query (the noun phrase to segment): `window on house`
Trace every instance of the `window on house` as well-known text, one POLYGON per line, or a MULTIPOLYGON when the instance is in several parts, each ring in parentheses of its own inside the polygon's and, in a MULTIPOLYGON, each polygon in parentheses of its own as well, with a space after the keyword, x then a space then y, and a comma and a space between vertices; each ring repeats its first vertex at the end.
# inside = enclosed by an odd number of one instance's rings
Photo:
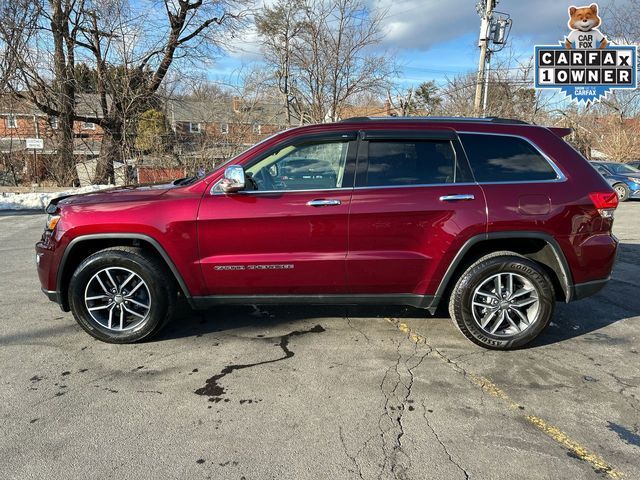
POLYGON ((196 123, 190 122, 189 127, 190 133, 200 133, 201 131, 201 125, 200 123, 196 123))
POLYGON ((220 132, 223 134, 228 134, 229 132, 229 127, 228 123, 222 123, 220 126, 220 132))
POLYGON ((259 124, 253 124, 253 133, 256 134, 261 134, 261 125, 259 124))
POLYGON ((95 123, 91 122, 83 122, 82 127, 82 129, 87 130, 95 130, 95 123))
POLYGON ((7 118, 7 128, 16 128, 18 127, 17 122, 17 117, 14 115, 9 115, 7 118))
POLYGON ((52 117, 50 117, 49 122, 51 128, 54 129, 58 129, 58 118, 54 116, 52 117))

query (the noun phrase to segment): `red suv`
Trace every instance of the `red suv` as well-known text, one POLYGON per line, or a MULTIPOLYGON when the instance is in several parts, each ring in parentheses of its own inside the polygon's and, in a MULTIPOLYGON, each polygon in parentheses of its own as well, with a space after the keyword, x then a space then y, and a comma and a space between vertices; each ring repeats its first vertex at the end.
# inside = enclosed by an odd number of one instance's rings
POLYGON ((44 292, 65 311, 71 310, 79 324, 91 335, 106 342, 130 343, 156 334, 170 319, 178 296, 183 296, 194 309, 222 304, 398 304, 424 308, 433 314, 438 306, 446 303, 455 324, 468 339, 486 348, 513 349, 532 341, 549 323, 556 300, 569 302, 598 292, 610 277, 618 242, 612 234, 613 213, 618 201, 612 189, 578 152, 561 139, 570 130, 535 126, 503 119, 423 118, 357 118, 337 123, 301 127, 282 132, 258 144, 206 176, 179 180, 171 184, 126 188, 56 199, 49 205, 46 230, 36 246, 38 271, 44 292))

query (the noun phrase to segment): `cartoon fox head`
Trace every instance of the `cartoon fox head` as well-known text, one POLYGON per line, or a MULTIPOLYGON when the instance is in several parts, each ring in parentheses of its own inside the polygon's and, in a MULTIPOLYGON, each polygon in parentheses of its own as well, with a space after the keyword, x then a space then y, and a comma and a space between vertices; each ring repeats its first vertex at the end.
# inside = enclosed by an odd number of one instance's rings
POLYGON ((585 32, 587 32, 597 27, 601 24, 601 20, 598 14, 598 8, 596 4, 592 4, 589 6, 579 7, 571 6, 569 9, 569 14, 570 18, 568 24, 569 28, 573 30, 579 30, 585 32))

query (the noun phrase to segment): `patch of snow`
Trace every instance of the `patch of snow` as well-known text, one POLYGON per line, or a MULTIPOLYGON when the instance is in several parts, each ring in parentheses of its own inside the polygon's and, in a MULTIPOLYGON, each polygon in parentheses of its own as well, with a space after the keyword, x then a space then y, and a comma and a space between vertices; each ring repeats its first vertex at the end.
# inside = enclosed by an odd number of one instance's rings
POLYGON ((113 185, 91 185, 84 187, 71 189, 59 192, 37 192, 0 194, 0 210, 44 210, 52 199, 62 196, 92 192, 109 188, 113 188, 113 185))

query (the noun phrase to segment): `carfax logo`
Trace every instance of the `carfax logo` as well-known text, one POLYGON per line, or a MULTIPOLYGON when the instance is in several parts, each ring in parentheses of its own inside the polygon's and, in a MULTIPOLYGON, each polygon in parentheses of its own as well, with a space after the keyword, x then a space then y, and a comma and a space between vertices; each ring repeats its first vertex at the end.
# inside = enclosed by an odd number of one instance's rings
POLYGON ((569 17, 568 25, 571 31, 558 46, 535 46, 535 88, 556 88, 579 102, 591 103, 600 99, 611 91, 617 89, 637 89, 637 47, 630 45, 613 45, 600 31, 601 19, 598 15, 598 7, 595 3, 588 6, 580 7, 571 6, 568 11, 569 17))

